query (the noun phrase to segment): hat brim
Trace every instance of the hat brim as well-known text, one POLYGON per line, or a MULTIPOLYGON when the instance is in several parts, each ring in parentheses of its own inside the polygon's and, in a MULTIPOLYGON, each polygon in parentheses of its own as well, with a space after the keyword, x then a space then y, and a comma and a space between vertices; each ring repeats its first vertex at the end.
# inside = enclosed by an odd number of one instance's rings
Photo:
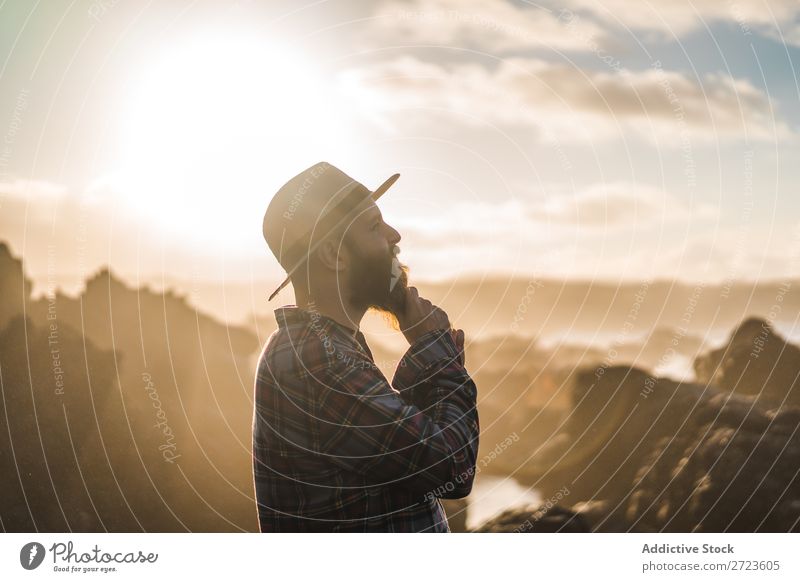
POLYGON ((383 182, 376 190, 372 192, 372 199, 377 200, 399 179, 400 175, 399 173, 395 173, 383 182))
MULTIPOLYGON (((387 179, 377 188, 370 194, 373 201, 377 201, 397 180, 400 176, 400 173, 395 173, 387 179)), ((283 282, 272 292, 268 299, 270 302, 291 280, 291 276, 297 269, 301 267, 305 260, 303 260, 287 271, 287 275, 283 282)), ((324 239, 321 239, 309 248, 305 255, 307 257, 322 243, 324 239)), ((350 213, 343 218, 343 221, 350 216, 350 213)))

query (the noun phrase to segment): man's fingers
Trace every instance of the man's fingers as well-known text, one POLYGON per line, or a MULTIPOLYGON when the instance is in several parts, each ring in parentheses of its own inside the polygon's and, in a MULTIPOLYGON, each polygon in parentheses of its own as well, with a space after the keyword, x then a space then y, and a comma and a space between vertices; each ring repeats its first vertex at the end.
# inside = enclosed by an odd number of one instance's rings
POLYGON ((406 315, 416 313, 419 303, 419 297, 417 288, 409 286, 406 290, 406 299, 405 303, 404 308, 406 315))
POLYGON ((419 296, 418 289, 410 285, 406 290, 406 303, 400 324, 403 332, 410 343, 423 334, 433 330, 449 330, 455 343, 458 337, 453 329, 447 313, 427 299, 419 296))
POLYGON ((450 328, 450 334, 453 340, 456 345, 458 354, 458 359, 463 366, 465 363, 465 358, 464 347, 465 335, 463 330, 459 329, 454 329, 450 328))

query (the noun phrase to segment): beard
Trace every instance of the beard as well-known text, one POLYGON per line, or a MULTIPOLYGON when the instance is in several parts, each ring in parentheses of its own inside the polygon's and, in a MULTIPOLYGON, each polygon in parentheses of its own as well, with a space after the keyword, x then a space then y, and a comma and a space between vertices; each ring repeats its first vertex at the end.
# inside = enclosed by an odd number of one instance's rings
POLYGON ((398 261, 393 256, 393 271, 390 286, 390 290, 384 302, 370 304, 370 309, 381 314, 389 326, 396 331, 400 331, 399 316, 405 309, 406 291, 408 287, 408 267, 398 261))
POLYGON ((405 309, 405 301, 408 284, 408 267, 400 262, 396 257, 399 248, 395 247, 384 256, 368 257, 360 254, 357 249, 350 249, 357 257, 348 281, 352 301, 360 307, 382 314, 388 325, 395 330, 400 330, 398 317, 405 309))

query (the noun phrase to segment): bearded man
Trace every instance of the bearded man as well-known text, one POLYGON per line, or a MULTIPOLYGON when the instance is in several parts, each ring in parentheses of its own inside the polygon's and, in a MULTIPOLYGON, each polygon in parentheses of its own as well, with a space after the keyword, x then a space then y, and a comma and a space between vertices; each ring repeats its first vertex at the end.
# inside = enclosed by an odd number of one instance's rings
POLYGON ((452 328, 447 314, 408 286, 407 268, 398 261, 400 234, 385 222, 375 201, 400 177, 396 173, 373 192, 328 162, 320 162, 299 173, 280 188, 269 204, 263 220, 263 237, 288 276, 270 299, 291 281, 297 303, 274 309, 278 328, 266 342, 259 359, 255 382, 253 432, 253 468, 259 523, 261 532, 450 532, 440 498, 465 498, 472 488, 479 440, 476 386, 464 367, 464 332, 452 328), (377 367, 359 325, 367 310, 377 310, 391 318, 410 344, 390 383, 377 367))

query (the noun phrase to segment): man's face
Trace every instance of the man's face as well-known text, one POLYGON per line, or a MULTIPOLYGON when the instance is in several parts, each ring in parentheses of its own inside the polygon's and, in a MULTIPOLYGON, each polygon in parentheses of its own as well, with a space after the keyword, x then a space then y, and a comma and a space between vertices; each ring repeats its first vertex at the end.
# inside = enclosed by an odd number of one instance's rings
POLYGON ((372 201, 369 207, 353 222, 344 239, 344 244, 350 256, 350 267, 347 272, 346 284, 352 301, 357 305, 393 316, 403 311, 407 282, 407 268, 395 258, 400 249, 396 246, 401 237, 395 229, 385 223, 377 206, 372 201))

